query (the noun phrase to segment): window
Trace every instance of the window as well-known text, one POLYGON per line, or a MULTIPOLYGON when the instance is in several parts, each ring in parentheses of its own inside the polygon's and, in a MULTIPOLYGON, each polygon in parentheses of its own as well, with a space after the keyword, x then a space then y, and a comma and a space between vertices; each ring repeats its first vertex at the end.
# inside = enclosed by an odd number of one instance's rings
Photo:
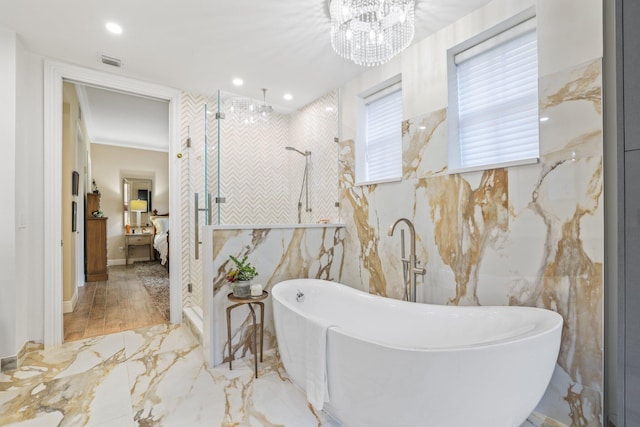
POLYGON ((497 33, 465 50, 450 53, 450 105, 449 119, 450 123, 449 170, 478 169, 537 161, 539 154, 537 37, 535 17, 497 33), (455 76, 451 71, 452 66, 455 76))
POLYGON ((358 185, 400 180, 402 175, 402 137, 401 133, 402 119, 402 95, 401 84, 396 76, 393 82, 386 82, 382 85, 373 89, 364 96, 360 96, 359 117, 359 135, 356 145, 356 181, 358 185))

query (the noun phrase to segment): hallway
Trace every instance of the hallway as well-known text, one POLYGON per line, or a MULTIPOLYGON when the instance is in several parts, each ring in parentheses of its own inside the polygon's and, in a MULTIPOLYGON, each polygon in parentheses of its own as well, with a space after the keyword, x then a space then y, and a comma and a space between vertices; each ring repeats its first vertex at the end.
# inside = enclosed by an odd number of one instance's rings
POLYGON ((136 273, 134 265, 127 266, 115 266, 109 267, 109 280, 86 283, 84 287, 78 289, 78 302, 74 312, 64 314, 64 342, 71 341, 155 325, 167 323, 136 273))

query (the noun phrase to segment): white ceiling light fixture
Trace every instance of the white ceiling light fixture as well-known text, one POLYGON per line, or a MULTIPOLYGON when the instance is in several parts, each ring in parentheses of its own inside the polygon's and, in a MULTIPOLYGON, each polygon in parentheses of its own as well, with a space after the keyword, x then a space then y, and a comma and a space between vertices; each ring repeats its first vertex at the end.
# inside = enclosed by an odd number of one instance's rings
POLYGON ((331 38, 332 46, 339 55, 363 66, 375 66, 385 63, 407 47, 413 39, 415 31, 415 0, 330 0, 331 28, 331 38))
POLYGON ((291 101, 293 98, 292 94, 288 93, 287 93, 283 95, 283 99, 289 101, 291 101))
POLYGON ((240 78, 234 78, 232 81, 232 83, 233 85, 238 87, 243 86, 244 83, 242 79, 240 78))
POLYGON ((105 27, 110 33, 117 34, 122 34, 123 30, 121 26, 118 24, 114 22, 107 22, 105 26, 105 27))

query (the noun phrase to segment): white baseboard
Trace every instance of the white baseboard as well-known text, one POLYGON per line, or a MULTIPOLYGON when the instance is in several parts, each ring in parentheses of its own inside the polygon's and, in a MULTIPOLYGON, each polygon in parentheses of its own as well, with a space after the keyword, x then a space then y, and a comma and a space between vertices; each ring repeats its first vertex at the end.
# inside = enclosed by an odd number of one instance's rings
POLYGON ((78 293, 77 286, 74 290, 74 292, 70 301, 63 301, 63 313, 69 313, 73 312, 76 306, 78 298, 78 293))

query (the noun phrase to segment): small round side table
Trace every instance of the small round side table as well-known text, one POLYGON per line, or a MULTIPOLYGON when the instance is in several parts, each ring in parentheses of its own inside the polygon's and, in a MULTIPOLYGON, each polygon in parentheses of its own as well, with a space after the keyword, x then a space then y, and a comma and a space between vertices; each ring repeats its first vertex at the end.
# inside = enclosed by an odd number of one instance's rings
POLYGON ((254 297, 250 296, 244 297, 240 297, 234 296, 232 292, 227 295, 228 301, 236 303, 226 308, 228 340, 229 356, 229 368, 232 369, 232 363, 233 357, 232 353, 231 330, 231 311, 235 308, 247 304, 251 312, 253 324, 253 349, 254 357, 255 377, 258 378, 257 342, 256 335, 256 314, 253 305, 255 304, 261 307, 260 338, 260 362, 263 362, 263 347, 264 325, 264 304, 262 301, 268 297, 268 292, 263 290, 261 295, 254 297))

